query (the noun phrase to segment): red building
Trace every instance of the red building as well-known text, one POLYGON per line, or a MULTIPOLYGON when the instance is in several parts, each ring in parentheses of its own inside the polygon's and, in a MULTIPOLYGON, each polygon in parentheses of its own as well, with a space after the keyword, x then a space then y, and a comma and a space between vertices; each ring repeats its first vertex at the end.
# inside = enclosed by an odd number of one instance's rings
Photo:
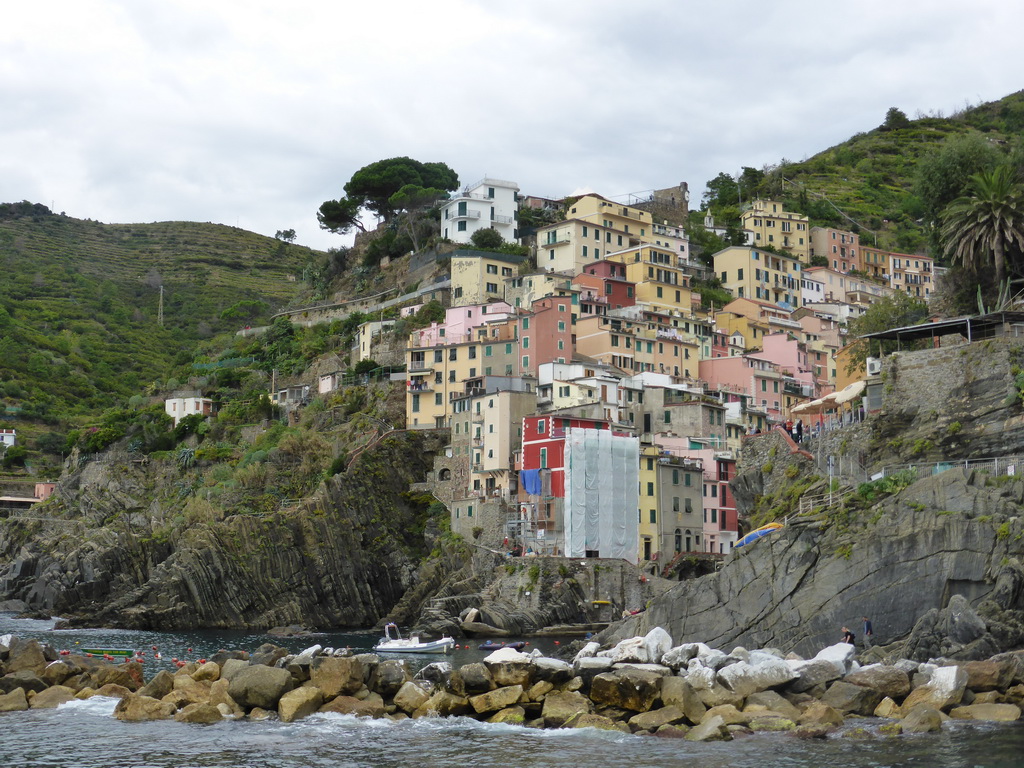
POLYGON ((635 284, 625 278, 625 265, 607 261, 600 261, 586 267, 584 271, 573 279, 573 285, 580 289, 580 316, 605 315, 609 309, 617 309, 635 305, 635 284))
POLYGON ((536 375, 538 368, 542 363, 551 362, 565 363, 571 360, 574 352, 573 337, 573 296, 550 296, 533 302, 531 310, 517 318, 522 375, 536 375))

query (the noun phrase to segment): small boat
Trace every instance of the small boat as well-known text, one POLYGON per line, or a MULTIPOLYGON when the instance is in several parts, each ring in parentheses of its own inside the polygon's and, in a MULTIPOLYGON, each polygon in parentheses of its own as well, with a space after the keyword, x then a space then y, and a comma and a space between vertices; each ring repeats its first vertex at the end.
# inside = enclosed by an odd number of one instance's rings
POLYGON ((134 657, 136 653, 135 649, 112 648, 81 648, 77 653, 96 656, 129 657, 134 657))
POLYGON ((526 646, 526 641, 517 641, 506 643, 498 643, 489 640, 482 643, 477 647, 481 650, 492 651, 504 648, 510 648, 516 650, 520 650, 526 646))
POLYGON ((763 537, 776 532, 785 526, 780 523, 774 522, 753 530, 735 543, 734 549, 751 543, 763 537))
POLYGON ((432 641, 421 641, 419 636, 414 635, 408 638, 402 638, 396 624, 390 623, 385 625, 385 636, 378 641, 373 650, 378 652, 397 653, 411 653, 434 654, 447 653, 451 651, 455 644, 454 638, 446 637, 432 641))

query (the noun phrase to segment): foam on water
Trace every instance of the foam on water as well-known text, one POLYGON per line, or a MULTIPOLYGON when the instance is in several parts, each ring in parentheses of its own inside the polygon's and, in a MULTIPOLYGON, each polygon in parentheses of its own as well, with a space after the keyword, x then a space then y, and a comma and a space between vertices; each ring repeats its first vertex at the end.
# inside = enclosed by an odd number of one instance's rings
POLYGON ((73 700, 59 704, 57 708, 63 714, 68 714, 107 717, 112 717, 115 709, 120 700, 116 697, 94 696, 88 699, 78 700, 73 700))

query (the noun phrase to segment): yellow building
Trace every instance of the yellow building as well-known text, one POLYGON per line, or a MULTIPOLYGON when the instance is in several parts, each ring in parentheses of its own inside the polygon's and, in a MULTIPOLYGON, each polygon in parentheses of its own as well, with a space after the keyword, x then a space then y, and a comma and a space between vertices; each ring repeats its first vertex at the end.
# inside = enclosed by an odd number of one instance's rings
POLYGON ((783 256, 746 246, 731 246, 714 254, 714 268, 723 285, 734 297, 754 299, 775 304, 787 304, 794 309, 800 306, 801 280, 801 262, 795 258, 783 256))
POLYGON ((629 373, 654 372, 679 377, 697 377, 700 347, 697 341, 673 330, 664 329, 643 319, 614 316, 588 316, 578 319, 576 327, 576 352, 629 373))
POLYGON ((769 246, 786 251, 794 255, 801 263, 809 263, 810 256, 809 227, 808 216, 783 210, 783 205, 775 201, 755 200, 751 208, 743 212, 741 216, 742 228, 753 233, 753 247, 769 246))
POLYGON ((677 265, 678 259, 670 249, 649 245, 638 245, 607 255, 607 261, 623 264, 626 270, 625 280, 635 283, 635 296, 637 304, 644 304, 659 310, 678 310, 689 314, 692 302, 692 293, 690 287, 690 276, 677 265))
POLYGON ((526 257, 494 252, 461 249, 451 253, 450 258, 451 280, 451 306, 462 306, 485 303, 492 299, 504 300, 505 280, 516 274, 519 265, 526 257))
POLYGON ((518 343, 514 340, 487 339, 440 346, 414 346, 418 336, 415 332, 410 338, 410 345, 406 351, 407 379, 406 423, 408 429, 425 429, 447 427, 451 401, 474 388, 473 382, 485 376, 518 376, 518 343))
POLYGON ((640 451, 639 482, 639 559, 643 561, 658 560, 666 563, 677 553, 687 551, 701 551, 700 539, 703 528, 702 482, 703 478, 702 461, 670 455, 656 445, 642 445, 640 451))
MULTIPOLYGON (((650 214, 645 211, 616 203, 595 194, 589 194, 580 198, 568 208, 565 220, 537 230, 537 265, 539 269, 578 274, 587 265, 606 257, 610 254, 641 243, 653 243, 656 237, 650 214)), ((671 264, 675 265, 679 258, 668 248, 673 257, 671 264)))

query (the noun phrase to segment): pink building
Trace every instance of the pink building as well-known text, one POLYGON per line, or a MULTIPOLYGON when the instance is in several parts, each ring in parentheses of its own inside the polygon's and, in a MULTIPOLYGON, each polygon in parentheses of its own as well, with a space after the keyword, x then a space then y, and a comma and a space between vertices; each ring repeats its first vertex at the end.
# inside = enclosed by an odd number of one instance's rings
POLYGON ((782 375, 773 361, 761 354, 745 354, 747 355, 707 359, 699 362, 699 378, 706 382, 711 390, 726 389, 730 391, 747 395, 753 406, 765 410, 771 419, 780 420, 783 400, 782 387, 782 375))
POLYGON ((514 313, 514 309, 508 304, 502 301, 447 308, 444 323, 433 323, 428 327, 414 332, 414 339, 410 346, 421 347, 429 347, 460 343, 473 340, 472 333, 474 329, 484 325, 504 322, 514 313))
POLYGON ((521 359, 521 375, 537 375, 540 364, 548 362, 566 363, 571 360, 574 352, 572 319, 573 309, 571 296, 550 296, 533 302, 531 310, 517 319, 521 359))

